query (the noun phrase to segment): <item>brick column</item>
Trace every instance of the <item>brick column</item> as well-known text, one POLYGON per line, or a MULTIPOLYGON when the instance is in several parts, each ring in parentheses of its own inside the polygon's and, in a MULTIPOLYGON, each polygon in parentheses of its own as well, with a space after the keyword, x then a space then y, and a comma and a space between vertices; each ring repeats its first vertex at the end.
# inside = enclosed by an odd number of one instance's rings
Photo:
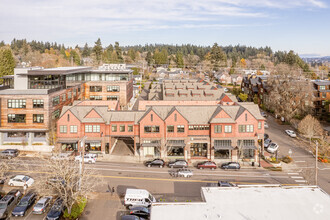
POLYGON ((232 156, 231 160, 234 162, 237 162, 238 160, 238 152, 235 148, 233 151, 232 149, 232 156))

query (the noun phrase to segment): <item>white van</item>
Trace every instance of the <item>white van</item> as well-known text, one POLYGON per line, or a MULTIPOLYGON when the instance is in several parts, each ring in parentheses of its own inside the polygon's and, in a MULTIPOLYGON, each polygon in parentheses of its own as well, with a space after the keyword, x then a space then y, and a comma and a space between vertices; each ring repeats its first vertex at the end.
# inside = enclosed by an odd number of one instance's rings
POLYGON ((126 207, 133 206, 141 206, 148 207, 154 202, 156 202, 156 200, 147 190, 141 189, 128 189, 126 190, 125 199, 125 205, 126 207))

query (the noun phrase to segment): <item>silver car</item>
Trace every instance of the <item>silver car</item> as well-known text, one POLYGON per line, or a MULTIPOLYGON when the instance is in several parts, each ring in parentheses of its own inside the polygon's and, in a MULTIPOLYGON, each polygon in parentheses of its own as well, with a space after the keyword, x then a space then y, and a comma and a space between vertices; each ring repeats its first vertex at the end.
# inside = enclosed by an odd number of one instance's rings
POLYGON ((43 197, 40 199, 38 201, 34 207, 33 208, 33 214, 43 214, 49 206, 51 202, 52 198, 51 196, 47 197, 43 197))
POLYGON ((188 178, 193 176, 193 174, 192 170, 187 169, 183 168, 184 169, 178 169, 177 174, 179 177, 183 177, 188 178))

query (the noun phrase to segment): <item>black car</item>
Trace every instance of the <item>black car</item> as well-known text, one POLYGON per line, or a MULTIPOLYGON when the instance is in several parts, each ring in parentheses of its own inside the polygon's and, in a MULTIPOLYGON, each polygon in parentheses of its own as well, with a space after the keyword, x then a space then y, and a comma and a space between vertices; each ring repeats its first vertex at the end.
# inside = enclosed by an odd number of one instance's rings
POLYGON ((265 133, 264 134, 264 140, 269 139, 269 135, 265 133))
POLYGON ((226 170, 229 169, 239 170, 240 168, 240 164, 237 162, 226 162, 228 163, 224 163, 220 166, 221 168, 226 170))
POLYGON ((7 149, 1 152, 0 153, 0 157, 2 158, 6 158, 10 159, 14 157, 17 157, 19 153, 20 152, 16 149, 7 149))
POLYGON ((50 210, 47 214, 46 219, 49 220, 55 220, 60 219, 61 215, 63 214, 64 210, 65 206, 64 208, 63 200, 60 198, 58 198, 54 203, 50 210))
POLYGON ((146 220, 143 218, 141 218, 135 215, 124 215, 126 216, 122 216, 121 220, 146 220))
POLYGON ((187 168, 188 166, 188 165, 187 161, 186 161, 182 159, 178 159, 174 161, 170 161, 168 164, 169 167, 172 168, 187 168))
POLYGON ((29 191, 21 200, 16 206, 12 212, 12 216, 24 216, 29 207, 31 207, 34 202, 35 202, 36 198, 36 193, 29 191))
POLYGON ((147 219, 149 218, 150 214, 150 210, 148 208, 144 207, 140 207, 136 206, 135 208, 134 206, 130 208, 130 215, 135 215, 139 217, 141 217, 147 219))
POLYGON ((235 184, 225 181, 219 181, 216 183, 207 183, 207 187, 232 187, 236 186, 235 184))
POLYGON ((160 159, 153 159, 155 160, 147 161, 145 162, 145 166, 150 167, 155 166, 159 166, 161 168, 165 166, 165 164, 164 160, 160 159))

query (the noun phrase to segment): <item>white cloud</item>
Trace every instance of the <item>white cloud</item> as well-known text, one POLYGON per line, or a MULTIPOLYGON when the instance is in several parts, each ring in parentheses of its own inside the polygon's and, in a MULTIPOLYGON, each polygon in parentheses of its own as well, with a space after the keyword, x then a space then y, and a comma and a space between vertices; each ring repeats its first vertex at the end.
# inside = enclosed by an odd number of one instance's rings
MULTIPOLYGON (((112 34, 116 32, 129 31, 133 30, 136 31, 166 29, 179 29, 208 28, 212 29, 227 28, 234 28, 241 25, 245 26, 249 24, 248 19, 267 19, 269 17, 276 17, 275 13, 269 9, 278 9, 276 10, 295 8, 300 8, 304 11, 306 7, 319 8, 327 7, 324 1, 318 0, 204 0, 92 0, 59 0, 55 1, 47 0, 0 0, 0 39, 10 40, 14 37, 21 36, 28 38, 33 38, 46 40, 59 38, 63 39, 67 36, 81 35, 80 37, 94 33, 107 33, 112 34), (232 19, 242 18, 242 22, 232 21, 232 19)), ((251 24, 255 24, 255 20, 251 24)))

